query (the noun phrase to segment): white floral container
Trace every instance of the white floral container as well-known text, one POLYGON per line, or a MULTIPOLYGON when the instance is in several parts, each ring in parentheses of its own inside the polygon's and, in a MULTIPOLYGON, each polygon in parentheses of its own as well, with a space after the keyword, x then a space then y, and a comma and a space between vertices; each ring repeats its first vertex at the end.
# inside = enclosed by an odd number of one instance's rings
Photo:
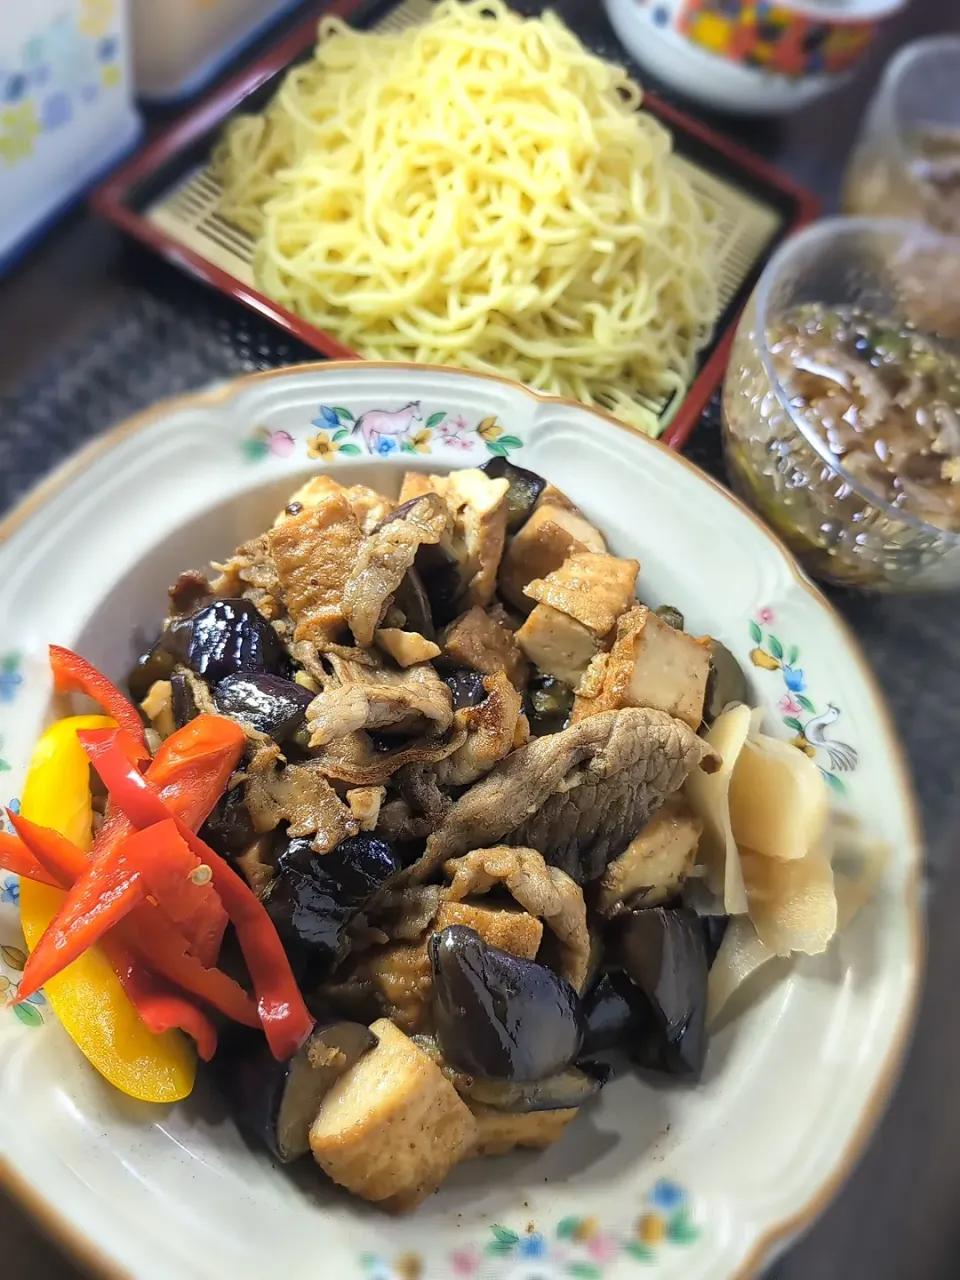
POLYGON ((3 0, 0 19, 0 271, 6 268, 47 224, 130 150, 140 136, 140 121, 133 106, 125 0, 3 0))
POLYGON ((160 104, 171 104, 187 99, 201 89, 246 46, 284 13, 296 7, 300 0, 131 0, 136 94, 144 100, 160 104))

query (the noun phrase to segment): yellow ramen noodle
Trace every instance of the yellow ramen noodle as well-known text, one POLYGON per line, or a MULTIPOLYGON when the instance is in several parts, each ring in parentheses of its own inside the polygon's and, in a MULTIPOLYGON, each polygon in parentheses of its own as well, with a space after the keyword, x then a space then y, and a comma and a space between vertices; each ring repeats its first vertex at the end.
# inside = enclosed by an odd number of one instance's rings
POLYGON ((623 70, 592 55, 554 15, 523 20, 497 0, 443 1, 429 22, 394 35, 354 31, 337 18, 322 20, 314 58, 290 71, 265 113, 232 121, 214 155, 223 187, 221 214, 256 237, 255 276, 262 291, 369 358, 438 363, 505 374, 538 389, 601 405, 643 430, 655 432, 659 425, 650 405, 686 387, 715 319, 718 299, 712 273, 711 216, 675 162, 667 129, 639 107, 642 92, 623 70))

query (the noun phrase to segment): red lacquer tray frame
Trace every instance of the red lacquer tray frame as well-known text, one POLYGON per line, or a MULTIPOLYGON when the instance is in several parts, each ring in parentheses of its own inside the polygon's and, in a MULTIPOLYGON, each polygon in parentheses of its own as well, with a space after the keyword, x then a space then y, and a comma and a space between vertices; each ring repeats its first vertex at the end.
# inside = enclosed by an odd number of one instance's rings
MULTIPOLYGON (((225 120, 263 85, 305 54, 315 41, 318 13, 312 15, 253 63, 245 67, 142 148, 93 193, 90 204, 96 212, 192 276, 254 310, 329 359, 361 359, 356 352, 194 252, 149 221, 143 212, 143 189, 159 174, 172 171, 182 161, 184 169, 202 158, 201 145, 214 137, 225 120)), ((722 176, 748 184, 770 204, 776 204, 784 221, 770 249, 797 228, 815 219, 820 204, 812 193, 747 150, 705 126, 657 95, 644 91, 644 107, 671 128, 680 150, 711 154, 724 162, 710 166, 722 176)), ((672 448, 682 450, 723 377, 739 314, 761 270, 768 250, 719 321, 716 337, 682 403, 661 439, 672 448)), ((321 11, 347 18, 369 7, 368 0, 334 0, 321 11)))

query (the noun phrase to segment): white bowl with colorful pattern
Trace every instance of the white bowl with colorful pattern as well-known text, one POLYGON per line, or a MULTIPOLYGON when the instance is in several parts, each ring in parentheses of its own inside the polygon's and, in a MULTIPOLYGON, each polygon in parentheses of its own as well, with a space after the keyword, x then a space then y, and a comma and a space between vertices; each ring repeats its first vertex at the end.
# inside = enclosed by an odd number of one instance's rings
MULTIPOLYGON (((221 556, 265 526, 288 493, 321 467, 343 480, 397 491, 404 468, 447 469, 506 455, 544 474, 580 504, 618 553, 640 559, 643 596, 677 605, 695 630, 720 638, 742 662, 768 731, 801 743, 823 771, 835 802, 893 848, 879 891, 825 955, 785 964, 712 1039, 704 1077, 696 1088, 618 1078, 549 1151, 467 1162, 414 1214, 392 1219, 336 1190, 308 1162, 287 1173, 254 1153, 202 1093, 168 1110, 135 1103, 107 1086, 70 1043, 41 998, 0 1012, 0 1180, 96 1271, 148 1280, 327 1276, 342 1280, 633 1280, 647 1274, 698 1280, 750 1275, 812 1220, 849 1170, 886 1101, 908 1039, 921 972, 921 838, 904 762, 870 670, 846 628, 770 533, 721 487, 671 451, 573 402, 545 399, 504 380, 446 370, 363 362, 309 366, 254 376, 161 405, 113 430, 71 461, 0 523, 5 619, 0 648, 0 802, 15 805, 33 742, 53 713, 45 645, 66 643, 119 679, 136 649, 136 632, 157 625, 167 586, 180 570, 221 556)), ((0 877, 0 988, 12 996, 24 961, 13 877, 0 877)))

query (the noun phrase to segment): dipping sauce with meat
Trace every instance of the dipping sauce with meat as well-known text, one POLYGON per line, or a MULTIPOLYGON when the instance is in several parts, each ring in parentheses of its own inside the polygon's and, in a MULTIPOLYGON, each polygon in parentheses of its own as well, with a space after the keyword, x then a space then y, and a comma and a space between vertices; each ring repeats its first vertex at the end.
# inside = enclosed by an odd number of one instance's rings
POLYGON ((795 309, 770 328, 769 335, 772 362, 793 409, 803 414, 849 473, 883 500, 945 530, 960 531, 960 359, 917 331, 859 310, 813 304, 795 309))

